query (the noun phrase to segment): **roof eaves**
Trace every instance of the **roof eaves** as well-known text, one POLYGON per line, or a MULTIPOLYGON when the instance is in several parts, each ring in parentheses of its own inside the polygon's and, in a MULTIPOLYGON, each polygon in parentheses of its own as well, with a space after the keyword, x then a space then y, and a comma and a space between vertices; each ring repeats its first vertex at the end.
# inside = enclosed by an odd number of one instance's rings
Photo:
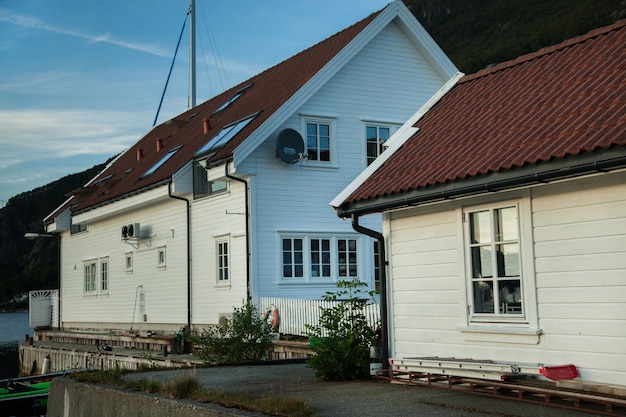
POLYGON ((71 214, 74 216, 88 212, 126 199, 152 190, 163 186, 171 182, 171 178, 167 178, 167 179, 156 182, 141 188, 135 189, 129 192, 115 197, 110 199, 104 200, 96 204, 90 205, 74 212, 71 214))
POLYGON ((427 188, 413 189, 398 193, 394 193, 364 200, 350 202, 336 209, 339 217, 345 218, 354 215, 358 216, 384 212, 456 199, 514 189, 534 186, 570 178, 601 174, 626 170, 626 145, 599 150, 581 155, 576 155, 550 161, 543 161, 537 164, 524 166, 463 179, 437 184, 427 188))

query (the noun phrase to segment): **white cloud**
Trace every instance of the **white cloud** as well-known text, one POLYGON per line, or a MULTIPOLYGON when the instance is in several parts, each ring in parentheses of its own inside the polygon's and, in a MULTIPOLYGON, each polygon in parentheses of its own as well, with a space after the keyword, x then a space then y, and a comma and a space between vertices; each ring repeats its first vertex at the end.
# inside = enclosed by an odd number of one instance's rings
POLYGON ((117 39, 110 34, 104 34, 96 35, 82 32, 75 30, 62 28, 46 23, 38 18, 14 13, 7 9, 0 7, 0 22, 5 22, 24 27, 32 28, 63 35, 80 38, 87 40, 94 43, 107 43, 129 49, 135 50, 162 57, 171 57, 171 52, 165 50, 156 45, 137 42, 128 41, 117 39))
POLYGON ((10 166, 26 160, 32 160, 69 157, 79 155, 112 155, 125 149, 146 133, 144 128, 137 123, 137 114, 115 111, 74 110, 58 109, 29 109, 27 110, 0 110, 0 125, 4 127, 0 133, 0 145, 4 151, 0 161, 0 167, 10 166))

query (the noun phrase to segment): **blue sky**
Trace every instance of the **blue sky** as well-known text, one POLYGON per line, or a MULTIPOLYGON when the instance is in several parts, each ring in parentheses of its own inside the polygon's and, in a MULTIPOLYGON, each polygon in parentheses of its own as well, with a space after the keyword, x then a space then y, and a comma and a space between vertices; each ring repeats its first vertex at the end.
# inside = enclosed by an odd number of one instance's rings
MULTIPOLYGON (((189 4, 189 0, 0 0, 0 207, 13 196, 91 167, 126 149, 151 129, 189 4)), ((197 20, 197 104, 307 48, 384 7, 391 0, 262 0, 196 0, 197 20)), ((176 62, 159 116, 159 124, 186 110, 188 101, 189 24, 187 23, 176 62)))

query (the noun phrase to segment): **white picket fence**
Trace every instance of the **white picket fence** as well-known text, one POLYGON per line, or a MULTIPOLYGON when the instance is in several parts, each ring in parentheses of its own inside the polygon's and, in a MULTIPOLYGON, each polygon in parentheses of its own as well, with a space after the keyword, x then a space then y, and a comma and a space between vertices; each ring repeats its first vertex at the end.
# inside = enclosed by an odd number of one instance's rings
MULTIPOLYGON (((293 299, 270 297, 260 297, 260 312, 266 312, 273 306, 278 310, 279 316, 279 333, 301 336, 308 336, 308 331, 306 325, 314 326, 318 324, 321 312, 321 308, 329 308, 338 303, 329 301, 300 299, 293 299)), ((379 304, 375 303, 371 303, 366 305, 363 311, 370 325, 374 327, 378 326, 380 322, 380 311, 379 304)))

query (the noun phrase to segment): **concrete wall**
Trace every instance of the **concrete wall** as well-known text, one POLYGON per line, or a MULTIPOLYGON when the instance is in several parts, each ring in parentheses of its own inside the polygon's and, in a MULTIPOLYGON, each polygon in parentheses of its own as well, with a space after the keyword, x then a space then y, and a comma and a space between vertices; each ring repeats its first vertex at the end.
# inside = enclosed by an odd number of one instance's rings
POLYGON ((244 413, 238 410, 228 409, 212 404, 197 404, 185 401, 168 399, 161 396, 129 392, 111 386, 80 383, 69 378, 59 377, 52 381, 49 395, 47 417, 56 417, 86 416, 95 417, 123 416, 146 417, 164 417, 173 416, 200 417, 232 417, 251 416, 249 412, 244 413))

